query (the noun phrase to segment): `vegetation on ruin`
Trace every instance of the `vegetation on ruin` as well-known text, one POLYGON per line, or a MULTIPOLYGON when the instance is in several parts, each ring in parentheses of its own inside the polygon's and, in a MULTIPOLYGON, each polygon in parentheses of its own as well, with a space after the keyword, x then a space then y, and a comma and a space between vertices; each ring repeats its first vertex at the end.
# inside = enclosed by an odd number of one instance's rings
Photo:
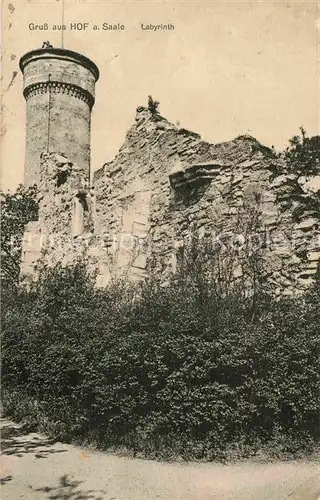
POLYGON ((320 201, 319 192, 310 193, 306 197, 297 179, 305 177, 307 180, 309 176, 320 176, 320 136, 308 137, 306 132, 303 127, 300 127, 300 135, 293 136, 289 141, 289 146, 280 155, 285 160, 287 172, 296 176, 294 190, 292 198, 287 203, 293 208, 292 212, 292 216, 295 221, 298 221, 304 213, 314 216, 318 218, 320 213, 320 201), (300 202, 293 207, 294 199, 300 202))
POLYGON ((300 135, 293 136, 289 141, 289 145, 282 154, 288 167, 289 172, 300 175, 320 175, 320 135, 308 137, 304 128, 300 126, 300 135))
POLYGON ((22 243, 25 226, 27 223, 38 218, 38 213, 37 190, 36 186, 24 188, 21 184, 14 193, 9 192, 0 194, 1 224, 1 281, 2 297, 8 292, 17 287, 19 281, 19 277, 22 243))
POLYGON ((165 459, 177 458, 209 460, 248 457, 259 453, 271 457, 306 456, 315 450, 319 436, 319 307, 320 289, 319 282, 303 297, 274 301, 262 287, 257 290, 254 302, 239 289, 223 289, 216 279, 201 271, 201 262, 191 259, 181 266, 180 272, 164 287, 154 278, 135 286, 117 282, 103 290, 94 288, 94 277, 88 275, 84 264, 77 264, 72 268, 57 268, 50 270, 28 291, 18 293, 13 302, 4 305, 2 330, 2 388, 5 413, 57 439, 88 442, 104 449, 124 449, 136 455, 165 459))
POLYGON ((158 114, 159 112, 158 108, 159 106, 159 101, 154 100, 150 94, 148 97, 148 109, 151 113, 152 114, 158 114))

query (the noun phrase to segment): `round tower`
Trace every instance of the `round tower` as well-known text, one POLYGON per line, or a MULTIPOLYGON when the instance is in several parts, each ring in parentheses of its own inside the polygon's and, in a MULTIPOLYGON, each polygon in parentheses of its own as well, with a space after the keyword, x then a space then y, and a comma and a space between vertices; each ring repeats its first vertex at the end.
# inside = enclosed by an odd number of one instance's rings
POLYGON ((44 152, 53 152, 65 154, 68 159, 87 171, 89 181, 90 171, 90 134, 91 112, 95 98, 95 83, 99 77, 99 71, 96 65, 84 55, 68 50, 47 46, 41 49, 31 51, 22 56, 19 63, 24 79, 24 88, 23 93, 26 100, 27 109, 26 120, 26 141, 25 186, 40 182, 40 154, 44 152))

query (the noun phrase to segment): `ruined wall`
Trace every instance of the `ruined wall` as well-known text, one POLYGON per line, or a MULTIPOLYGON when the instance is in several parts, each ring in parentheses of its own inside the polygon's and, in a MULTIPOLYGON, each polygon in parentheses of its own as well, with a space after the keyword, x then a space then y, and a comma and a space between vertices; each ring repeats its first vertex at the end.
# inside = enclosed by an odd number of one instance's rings
MULTIPOLYGON (((214 145, 202 141, 198 135, 176 127, 160 116, 151 114, 144 108, 138 108, 135 123, 128 133, 125 142, 114 161, 108 163, 96 174, 94 180, 97 203, 97 219, 100 232, 109 233, 110 239, 115 238, 118 251, 129 267, 129 274, 143 276, 148 270, 148 262, 156 263, 156 270, 164 275, 168 270, 176 268, 178 257, 191 234, 203 238, 216 238, 220 240, 229 235, 233 241, 243 242, 243 235, 247 238, 253 212, 259 212, 259 226, 251 229, 250 237, 254 237, 264 250, 266 274, 270 282, 274 281, 280 294, 285 290, 289 293, 307 287, 315 274, 319 257, 319 239, 318 214, 304 207, 304 199, 314 196, 319 186, 311 190, 300 185, 297 178, 278 174, 285 171, 285 166, 270 149, 264 147, 251 136, 242 136, 230 142, 214 145)), ((236 266, 235 274, 242 273, 236 266)))
POLYGON ((61 154, 55 153, 43 153, 41 157, 41 176, 39 186, 39 216, 38 221, 33 221, 28 224, 25 231, 22 250, 21 277, 21 282, 27 282, 37 276, 38 270, 60 263, 67 265, 78 259, 83 259, 87 254, 94 239, 94 223, 95 205, 94 194, 87 183, 87 171, 85 167, 78 167, 61 154))
MULTIPOLYGON (((196 236, 199 240, 237 249, 235 261, 232 270, 232 278, 237 279, 243 274, 246 251, 258 251, 264 262, 264 273, 270 283, 274 283, 278 293, 293 293, 306 289, 315 277, 319 258, 319 215, 316 202, 320 179, 300 177, 287 173, 285 164, 274 153, 250 136, 241 136, 232 141, 214 145, 202 141, 199 135, 173 125, 164 118, 141 107, 137 111, 135 122, 127 134, 124 143, 114 160, 104 165, 94 176, 94 189, 84 185, 84 172, 67 159, 54 154, 42 156, 42 165, 40 213, 37 229, 33 223, 30 231, 60 235, 61 244, 42 245, 42 258, 47 266, 59 261, 67 263, 78 257, 88 257, 92 269, 97 270, 97 284, 104 287, 112 277, 125 276, 131 280, 139 280, 148 275, 150 268, 161 275, 164 282, 169 273, 176 270, 184 250, 191 236, 196 236), (81 192, 87 200, 88 210, 84 212, 81 192), (59 177, 64 176, 64 183, 56 184, 59 177)), ((34 268, 35 250, 31 244, 29 269, 34 268)))

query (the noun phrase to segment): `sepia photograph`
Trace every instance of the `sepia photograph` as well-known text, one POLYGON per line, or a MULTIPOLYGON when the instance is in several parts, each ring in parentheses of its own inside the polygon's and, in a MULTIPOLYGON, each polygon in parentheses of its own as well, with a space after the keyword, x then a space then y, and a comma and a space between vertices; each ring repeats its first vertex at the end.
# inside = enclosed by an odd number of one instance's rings
POLYGON ((6 0, 2 1, 1 154, 1 494, 3 500, 87 499, 98 500, 320 500, 320 2, 300 0, 6 0))

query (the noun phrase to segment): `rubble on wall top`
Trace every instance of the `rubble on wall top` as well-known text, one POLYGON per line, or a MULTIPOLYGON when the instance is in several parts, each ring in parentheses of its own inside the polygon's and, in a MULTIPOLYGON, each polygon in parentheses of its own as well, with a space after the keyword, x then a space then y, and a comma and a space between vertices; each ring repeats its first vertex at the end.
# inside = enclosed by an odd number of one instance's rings
MULTIPOLYGON (((242 168, 256 169, 261 168, 261 163, 265 158, 274 159, 278 164, 278 160, 273 150, 264 146, 255 138, 247 134, 238 136, 233 140, 214 144, 202 140, 199 134, 173 124, 157 111, 153 112, 145 106, 139 106, 136 110, 135 121, 127 132, 125 140, 114 159, 106 163, 94 173, 94 183, 111 172, 115 165, 121 166, 117 171, 127 164, 132 163, 132 159, 135 154, 140 158, 144 150, 160 149, 163 154, 167 151, 168 156, 179 155, 185 164, 193 165, 200 162, 207 161, 209 165, 213 163, 241 165, 242 168), (161 143, 157 144, 160 139, 161 143)), ((174 170, 179 171, 177 165, 174 170)))
MULTIPOLYGON (((169 121, 164 117, 158 113, 151 113, 146 107, 140 106, 137 108, 136 119, 138 126, 146 123, 147 121, 153 123, 155 129, 159 128, 159 123, 163 124, 165 130, 169 130, 176 131, 178 135, 183 135, 195 138, 201 140, 201 135, 182 127, 178 127, 169 121)), ((233 145, 239 145, 243 144, 251 147, 252 149, 261 151, 266 156, 274 157, 276 156, 273 150, 263 145, 254 137, 248 134, 244 134, 239 136, 232 140, 214 144, 215 143, 210 144, 216 149, 225 148, 229 148, 233 145)))
POLYGON ((163 129, 171 130, 175 130, 178 134, 191 136, 196 138, 201 139, 200 134, 196 133, 185 128, 181 128, 177 126, 172 123, 159 113, 152 113, 147 107, 139 106, 136 111, 136 116, 135 121, 142 123, 148 121, 153 122, 156 128, 162 128, 161 125, 163 126, 163 129))

